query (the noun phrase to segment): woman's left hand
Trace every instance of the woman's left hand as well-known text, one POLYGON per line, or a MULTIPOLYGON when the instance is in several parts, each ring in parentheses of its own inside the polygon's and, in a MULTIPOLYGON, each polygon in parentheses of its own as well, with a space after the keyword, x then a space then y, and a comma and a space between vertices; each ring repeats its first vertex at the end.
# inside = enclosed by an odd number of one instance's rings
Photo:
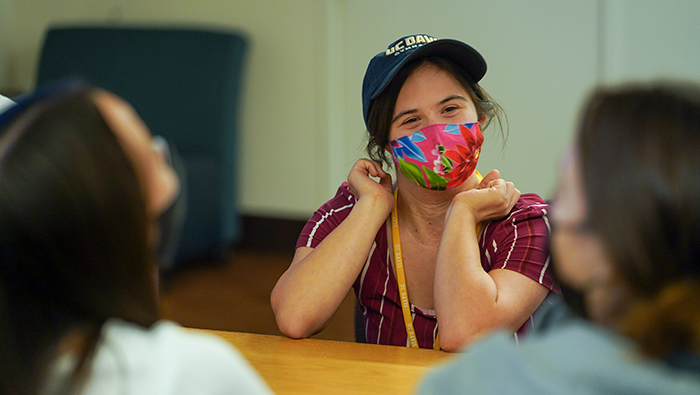
POLYGON ((473 189, 459 193, 454 197, 446 215, 444 228, 438 252, 434 282, 435 308, 440 330, 440 342, 442 349, 449 351, 459 351, 479 336, 496 328, 505 328, 514 332, 523 324, 548 293, 548 289, 537 282, 513 270, 498 268, 486 272, 482 264, 476 224, 483 221, 500 219, 508 215, 520 197, 520 193, 513 183, 501 179, 499 171, 493 170, 473 189))
POLYGON ((472 214, 476 224, 483 221, 501 218, 507 215, 512 209, 520 197, 521 193, 512 182, 508 182, 500 178, 500 172, 497 170, 493 170, 488 173, 476 187, 467 191, 461 192, 454 197, 448 215, 458 205, 468 209, 472 214))

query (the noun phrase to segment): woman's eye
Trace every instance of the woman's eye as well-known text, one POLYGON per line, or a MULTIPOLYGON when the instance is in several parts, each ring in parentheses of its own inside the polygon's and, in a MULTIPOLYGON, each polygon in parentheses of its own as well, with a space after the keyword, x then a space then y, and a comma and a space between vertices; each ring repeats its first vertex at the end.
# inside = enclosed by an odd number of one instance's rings
POLYGON ((405 125, 411 123, 419 121, 417 117, 410 117, 412 118, 408 118, 402 122, 402 125, 405 125))
POLYGON ((454 111, 458 109, 456 106, 451 106, 446 108, 442 111, 445 113, 453 112, 454 111))

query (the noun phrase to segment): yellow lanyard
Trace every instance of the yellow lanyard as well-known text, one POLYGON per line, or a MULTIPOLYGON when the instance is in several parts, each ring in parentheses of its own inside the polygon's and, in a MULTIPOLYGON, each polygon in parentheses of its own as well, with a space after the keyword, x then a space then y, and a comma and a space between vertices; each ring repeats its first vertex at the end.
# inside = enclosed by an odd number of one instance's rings
MULTIPOLYGON (((398 207, 398 188, 394 191, 395 204, 392 210, 391 217, 392 238, 394 249, 394 262, 404 322, 409 342, 411 348, 419 348, 412 320, 412 316, 408 296, 404 269, 403 264, 397 213, 398 207)), ((433 349, 440 350, 439 339, 439 332, 436 337, 433 349)), ((478 238, 481 227, 481 222, 476 225, 476 233, 478 238)), ((475 171, 480 182, 482 177, 479 173, 475 171)))
MULTIPOLYGON (((403 316, 409 343, 412 348, 419 348, 413 325, 407 291, 405 275, 403 265, 399 231, 398 224, 397 208, 398 204, 398 188, 394 192, 395 204, 392 210, 391 217, 392 239, 394 247, 394 261, 403 316)), ((437 338, 434 348, 439 349, 437 338)))

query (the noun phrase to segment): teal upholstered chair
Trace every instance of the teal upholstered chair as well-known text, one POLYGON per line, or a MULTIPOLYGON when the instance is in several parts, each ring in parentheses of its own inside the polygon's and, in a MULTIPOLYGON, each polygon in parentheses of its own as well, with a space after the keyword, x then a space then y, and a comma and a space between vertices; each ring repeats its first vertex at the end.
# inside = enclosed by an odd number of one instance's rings
MULTIPOLYGON (((238 238, 240 226, 237 192, 238 127, 240 110, 243 63, 246 51, 246 38, 239 33, 201 29, 183 28, 89 27, 55 27, 48 30, 40 57, 37 84, 41 85, 70 76, 79 76, 119 95, 131 103, 155 134, 164 136, 179 152, 185 167, 188 210, 180 246, 175 259, 176 264, 206 257, 218 257, 238 238)), ((172 268, 160 268, 166 272, 172 268)))

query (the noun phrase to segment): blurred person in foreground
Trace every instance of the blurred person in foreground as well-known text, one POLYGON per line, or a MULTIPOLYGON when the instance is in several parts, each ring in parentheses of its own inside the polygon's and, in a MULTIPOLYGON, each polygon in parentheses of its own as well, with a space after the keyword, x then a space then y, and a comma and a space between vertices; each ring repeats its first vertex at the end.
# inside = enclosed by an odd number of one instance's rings
POLYGON ((555 273, 561 285, 565 303, 549 305, 533 334, 517 347, 502 333, 489 336, 467 349, 464 355, 428 375, 420 385, 419 394, 477 393, 482 394, 700 394, 700 89, 699 85, 659 82, 651 85, 631 85, 597 90, 586 103, 575 143, 563 161, 559 190, 552 209, 552 251, 555 273))
POLYGON ((154 138, 134 110, 119 97, 79 81, 69 81, 34 92, 0 115, 0 367, 0 393, 5 394, 266 394, 271 392, 254 370, 234 348, 218 337, 188 331, 173 322, 158 319, 158 260, 169 253, 180 222, 176 217, 180 193, 179 177, 169 163, 168 146, 162 138, 154 138))

